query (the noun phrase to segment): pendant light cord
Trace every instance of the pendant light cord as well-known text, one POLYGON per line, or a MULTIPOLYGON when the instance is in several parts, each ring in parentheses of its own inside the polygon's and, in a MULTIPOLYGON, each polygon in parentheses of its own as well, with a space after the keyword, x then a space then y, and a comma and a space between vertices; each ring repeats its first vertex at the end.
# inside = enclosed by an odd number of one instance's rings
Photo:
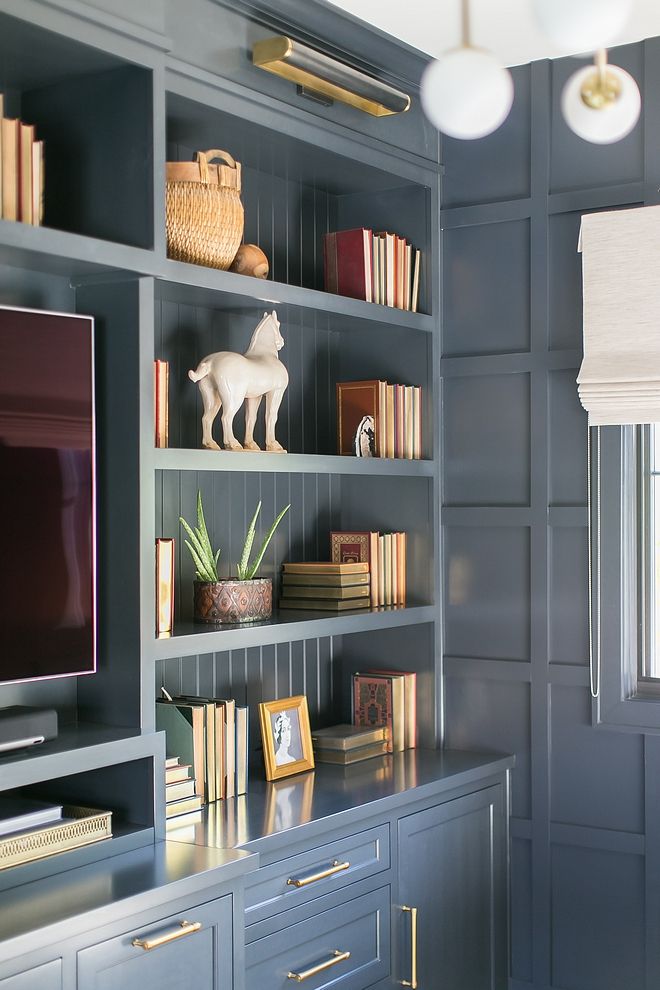
POLYGON ((600 693, 601 671, 601 620, 600 613, 601 591, 601 566, 600 543, 601 521, 601 494, 600 490, 601 460, 600 427, 596 427, 595 514, 596 512, 595 528, 592 519, 593 506, 592 489, 592 458, 591 429, 588 425, 587 432, 587 501, 588 523, 588 608, 590 687, 592 698, 597 699, 600 693), (592 566, 594 554, 592 548, 595 530, 596 596, 596 633, 594 645, 594 596, 592 566))
POLYGON ((470 29, 470 21, 469 0, 462 0, 461 17, 461 48, 471 48, 470 29))

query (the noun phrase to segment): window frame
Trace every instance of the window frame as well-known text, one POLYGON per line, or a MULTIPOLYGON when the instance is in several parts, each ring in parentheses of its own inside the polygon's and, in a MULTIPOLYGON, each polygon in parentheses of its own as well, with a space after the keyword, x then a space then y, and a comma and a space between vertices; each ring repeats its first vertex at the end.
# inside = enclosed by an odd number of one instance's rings
POLYGON ((593 663, 599 673, 591 672, 598 681, 597 697, 592 699, 592 718, 595 725, 624 730, 660 732, 660 679, 642 678, 641 655, 644 602, 640 592, 639 572, 640 560, 640 523, 643 501, 640 468, 642 449, 635 426, 606 426, 592 432, 591 463, 592 490, 591 497, 592 590, 592 621, 593 663), (596 579, 600 568, 600 589, 596 579), (600 610, 600 638, 597 632, 600 610))

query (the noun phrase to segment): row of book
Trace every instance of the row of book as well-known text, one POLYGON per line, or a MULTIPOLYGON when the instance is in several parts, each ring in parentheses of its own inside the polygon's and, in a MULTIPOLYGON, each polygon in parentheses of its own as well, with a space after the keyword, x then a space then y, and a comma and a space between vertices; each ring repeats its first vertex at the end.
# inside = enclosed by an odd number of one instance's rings
MULTIPOLYGON (((177 759, 177 763, 166 769, 166 784, 182 783, 190 777, 194 785, 191 793, 181 795, 182 801, 197 795, 205 804, 247 792, 248 754, 248 709, 244 706, 237 706, 234 699, 216 699, 193 696, 170 697, 163 689, 164 697, 157 699, 156 712, 156 729, 166 733, 166 756, 170 759, 177 759), (177 766, 190 769, 189 774, 179 777, 177 766)), ((171 811, 176 815, 182 811, 171 811)), ((187 810, 196 810, 191 806, 187 810)))
POLYGON ((36 139, 34 125, 25 123, 21 120, 4 116, 4 98, 0 93, 0 217, 5 220, 18 221, 33 225, 41 225, 43 218, 44 196, 44 142, 36 139))
POLYGON ((325 289, 329 292, 414 312, 418 311, 421 261, 421 251, 415 248, 404 238, 389 232, 374 232, 367 228, 350 229, 324 234, 324 269, 325 289))
POLYGON ((380 380, 358 381, 337 383, 337 406, 338 454, 345 455, 372 456, 411 459, 420 459, 422 455, 422 387, 390 383, 380 380), (365 417, 373 422, 372 450, 368 453, 361 442, 364 432, 365 417))
POLYGON ((388 605, 405 605, 407 587, 407 534, 401 531, 382 534, 374 531, 366 532, 335 531, 330 534, 331 546, 331 560, 335 565, 344 567, 367 566, 370 576, 370 597, 369 604, 373 607, 388 605))
POLYGON ((377 669, 369 669, 363 672, 354 673, 352 679, 352 698, 353 724, 363 727, 385 726, 387 731, 388 752, 397 752, 417 746, 416 676, 415 672, 377 669))

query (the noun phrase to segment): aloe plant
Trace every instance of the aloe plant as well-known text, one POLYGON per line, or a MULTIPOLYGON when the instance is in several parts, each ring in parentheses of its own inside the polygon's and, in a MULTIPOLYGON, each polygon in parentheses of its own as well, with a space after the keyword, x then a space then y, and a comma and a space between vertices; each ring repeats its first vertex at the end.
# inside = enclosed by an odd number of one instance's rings
POLYGON ((250 565, 249 560, 256 531, 256 525, 260 512, 262 503, 259 501, 248 529, 240 561, 237 565, 238 580, 249 580, 253 579, 260 565, 264 555, 278 525, 290 507, 289 504, 280 512, 271 526, 254 561, 250 565))
POLYGON ((219 578, 217 570, 217 565, 221 552, 219 548, 214 554, 209 537, 203 511, 201 491, 198 491, 197 500, 197 526, 194 530, 183 517, 178 518, 191 540, 184 541, 191 554, 195 566, 197 579, 206 582, 217 582, 219 578))
MULTIPOLYGON (((179 520, 190 539, 184 541, 191 554, 195 567, 197 580, 207 582, 219 582, 217 566, 221 550, 213 551, 208 533, 203 510, 201 491, 197 492, 197 526, 193 529, 182 516, 179 520)), ((239 580, 249 580, 253 579, 260 565, 264 555, 278 525, 290 507, 289 504, 280 512, 270 528, 254 561, 249 563, 256 532, 256 527, 262 504, 260 500, 248 528, 240 561, 237 565, 237 575, 239 580)))

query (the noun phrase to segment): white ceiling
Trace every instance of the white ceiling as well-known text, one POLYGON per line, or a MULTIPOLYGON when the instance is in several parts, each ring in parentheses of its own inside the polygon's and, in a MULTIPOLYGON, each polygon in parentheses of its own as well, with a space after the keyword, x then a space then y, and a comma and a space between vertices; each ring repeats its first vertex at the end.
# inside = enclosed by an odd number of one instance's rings
MULTIPOLYGON (((335 5, 420 50, 436 57, 459 42, 460 0, 329 0, 335 5)), ((561 54, 537 29, 531 10, 531 0, 471 0, 472 39, 475 44, 490 49, 507 65, 516 65, 543 58, 554 57, 561 54)), ((660 0, 636 0, 633 18, 616 43, 626 43, 660 35, 660 0)))

